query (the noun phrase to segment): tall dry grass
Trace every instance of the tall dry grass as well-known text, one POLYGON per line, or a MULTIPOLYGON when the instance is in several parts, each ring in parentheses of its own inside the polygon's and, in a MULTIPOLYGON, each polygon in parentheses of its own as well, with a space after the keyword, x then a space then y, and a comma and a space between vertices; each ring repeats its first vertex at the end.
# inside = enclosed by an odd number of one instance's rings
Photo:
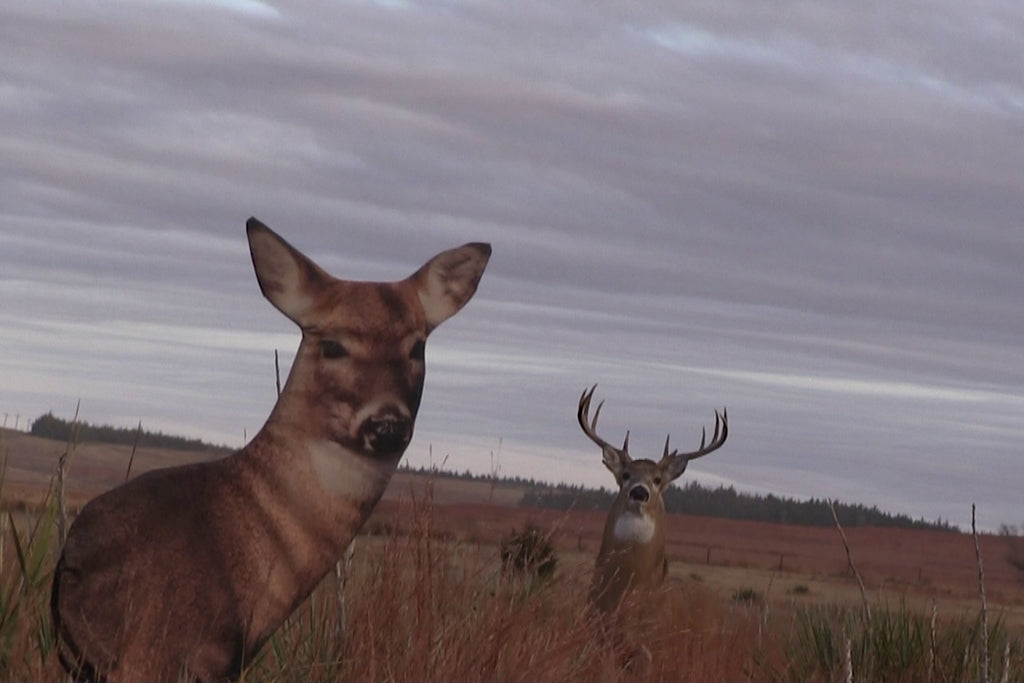
POLYGON ((247 673, 246 681, 339 680, 501 680, 506 681, 663 679, 744 680, 752 676, 754 660, 749 645, 757 630, 757 615, 731 609, 699 589, 670 587, 653 599, 630 604, 614 622, 601 622, 585 605, 591 566, 564 567, 550 580, 538 581, 504 573, 497 546, 464 543, 434 531, 431 502, 407 503, 408 528, 385 537, 360 537, 355 574, 349 581, 346 598, 347 627, 342 637, 337 637, 337 600, 334 585, 323 584, 294 618, 282 628, 247 673))
MULTIPOLYGON (((652 596, 638 596, 608 621, 596 619, 584 605, 593 561, 560 562, 552 579, 538 581, 503 572, 498 538, 491 543, 458 539, 437 529, 429 488, 426 497, 403 502, 401 528, 386 527, 382 535, 360 535, 351 571, 342 587, 333 572, 266 645, 244 673, 244 681, 427 680, 595 680, 726 680, 841 681, 850 670, 855 680, 981 680, 984 666, 990 680, 1024 681, 1024 656, 1019 633, 1009 633, 997 619, 989 625, 984 653, 981 620, 940 621, 902 606, 875 605, 869 621, 861 608, 833 605, 801 607, 778 600, 769 605, 758 591, 740 592, 732 599, 720 597, 694 580, 671 581, 652 596)), ((39 511, 3 513, 0 529, 0 680, 63 680, 63 673, 56 659, 48 607, 50 580, 58 554, 57 523, 59 506, 54 493, 39 511)))

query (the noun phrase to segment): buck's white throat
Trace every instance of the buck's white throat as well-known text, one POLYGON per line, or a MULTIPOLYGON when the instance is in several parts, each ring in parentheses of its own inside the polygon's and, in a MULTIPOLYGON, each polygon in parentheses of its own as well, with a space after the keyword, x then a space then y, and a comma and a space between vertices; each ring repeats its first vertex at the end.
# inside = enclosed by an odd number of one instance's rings
POLYGON ((655 531, 655 520, 649 515, 641 513, 625 512, 616 520, 613 530, 615 539, 622 542, 647 543, 652 539, 655 531))

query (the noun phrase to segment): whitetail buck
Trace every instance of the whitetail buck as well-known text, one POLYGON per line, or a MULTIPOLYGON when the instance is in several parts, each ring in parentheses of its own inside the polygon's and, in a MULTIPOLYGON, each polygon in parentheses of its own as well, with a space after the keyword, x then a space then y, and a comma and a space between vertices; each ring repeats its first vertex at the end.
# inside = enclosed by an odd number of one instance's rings
POLYGON ((603 612, 614 611, 633 587, 653 588, 661 584, 667 572, 667 559, 665 555, 666 514, 662 494, 666 487, 684 472, 689 461, 706 455, 722 446, 728 435, 727 412, 716 413, 715 430, 711 441, 706 443, 706 433, 702 431, 701 447, 690 453, 669 452, 669 441, 667 437, 662 458, 657 462, 645 459, 634 460, 628 453, 629 431, 621 448, 616 448, 597 435, 597 422, 603 402, 599 403, 591 421, 589 411, 596 384, 581 395, 578 408, 578 421, 585 434, 602 449, 603 462, 615 477, 619 490, 607 518, 590 594, 590 601, 603 612))
POLYGON ((438 254, 407 279, 390 284, 336 280, 256 219, 248 220, 247 234, 256 275, 264 297, 301 328, 302 338, 286 384, 263 428, 245 447, 225 459, 149 472, 91 501, 73 523, 54 576, 51 604, 56 629, 63 642, 61 661, 76 679, 144 680, 237 678, 264 642, 332 568, 380 498, 410 440, 423 389, 425 340, 432 330, 463 307, 476 290, 491 251, 488 244, 473 243, 438 254))

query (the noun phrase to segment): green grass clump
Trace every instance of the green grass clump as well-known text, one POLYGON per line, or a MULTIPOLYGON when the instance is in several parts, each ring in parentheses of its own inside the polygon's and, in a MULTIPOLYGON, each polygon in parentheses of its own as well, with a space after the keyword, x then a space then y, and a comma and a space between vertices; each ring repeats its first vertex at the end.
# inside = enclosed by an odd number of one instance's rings
MULTIPOLYGON (((792 681, 823 680, 844 680, 849 665, 856 680, 889 681, 922 680, 983 680, 983 665, 980 617, 936 623, 931 617, 911 610, 902 601, 898 607, 874 607, 869 621, 863 610, 841 605, 826 605, 798 608, 792 615, 791 634, 784 644, 784 665, 781 669, 767 672, 770 679, 792 681)), ((1024 656, 1020 641, 1007 632, 1000 619, 989 628, 988 643, 990 670, 986 680, 1021 680, 1024 675, 1024 656)))
MULTIPOLYGON (((5 511, 0 518, 0 680, 36 680, 46 677, 51 670, 45 664, 53 659, 54 639, 49 610, 49 593, 56 547, 56 506, 52 495, 47 498, 41 513, 35 515, 5 511)), ((3 491, 3 480, 6 469, 6 458, 0 468, 0 497, 3 491)))

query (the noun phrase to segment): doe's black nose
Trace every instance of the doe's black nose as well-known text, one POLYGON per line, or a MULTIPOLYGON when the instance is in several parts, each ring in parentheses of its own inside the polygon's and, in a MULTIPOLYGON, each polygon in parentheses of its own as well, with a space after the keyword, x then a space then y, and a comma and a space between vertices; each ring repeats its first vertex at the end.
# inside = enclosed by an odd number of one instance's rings
POLYGON ((386 414, 381 416, 369 418, 364 423, 361 430, 364 441, 368 449, 378 454, 391 454, 405 448, 411 437, 412 424, 410 420, 391 414, 386 414))

